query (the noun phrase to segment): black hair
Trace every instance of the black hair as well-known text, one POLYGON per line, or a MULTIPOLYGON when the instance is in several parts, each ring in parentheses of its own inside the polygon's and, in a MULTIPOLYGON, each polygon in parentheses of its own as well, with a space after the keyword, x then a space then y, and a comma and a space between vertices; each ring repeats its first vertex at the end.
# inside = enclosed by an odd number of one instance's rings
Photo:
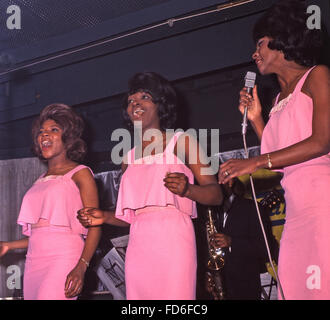
POLYGON ((127 98, 131 95, 137 92, 145 92, 151 95, 153 103, 157 105, 160 124, 161 129, 164 130, 174 128, 177 116, 177 96, 175 91, 173 87, 167 79, 160 75, 154 72, 142 72, 136 74, 130 79, 128 84, 129 88, 127 93, 125 96, 123 106, 123 112, 124 120, 126 124, 129 128, 132 128, 132 124, 130 119, 127 113, 127 98))
POLYGON ((68 159, 79 162, 83 159, 87 151, 86 144, 81 138, 84 128, 84 121, 78 114, 74 112, 72 108, 64 104, 55 103, 45 107, 41 112, 38 118, 34 122, 32 128, 33 150, 37 157, 44 160, 42 154, 38 141, 38 137, 40 132, 40 129, 46 120, 53 120, 61 127, 63 131, 62 136, 62 140, 65 146, 66 150, 66 155, 68 159))
POLYGON ((301 0, 280 0, 267 11, 255 24, 253 32, 253 36, 255 43, 260 39, 266 36, 272 39, 268 45, 269 49, 282 51, 286 60, 293 61, 302 66, 310 67, 318 63, 324 41, 324 37, 321 30, 317 29, 309 29, 307 23, 309 16, 307 12, 307 6, 305 1, 301 0))

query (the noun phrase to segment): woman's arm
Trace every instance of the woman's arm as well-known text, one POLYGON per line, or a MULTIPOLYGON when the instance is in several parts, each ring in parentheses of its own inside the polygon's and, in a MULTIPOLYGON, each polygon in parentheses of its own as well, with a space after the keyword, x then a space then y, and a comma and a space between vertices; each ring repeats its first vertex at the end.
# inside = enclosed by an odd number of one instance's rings
MULTIPOLYGON (((73 177, 73 179, 76 183, 80 191, 82 202, 84 207, 98 208, 99 205, 97 188, 96 183, 89 169, 85 168, 85 169, 78 171, 73 177)), ((89 262, 91 259, 98 244, 101 234, 101 229, 98 227, 88 229, 87 237, 85 242, 85 246, 83 251, 81 257, 82 258, 89 262)))
POLYGON ((207 172, 210 167, 209 162, 202 148, 193 136, 181 135, 178 140, 174 152, 180 159, 184 159, 186 164, 191 170, 199 185, 190 184, 187 177, 182 173, 177 172, 175 173, 168 173, 164 180, 165 185, 170 191, 174 193, 205 205, 220 205, 223 200, 223 195, 220 187, 218 184, 214 175, 207 172))
MULTIPOLYGON (((83 281, 85 272, 92 257, 96 249, 101 235, 101 231, 100 227, 92 227, 88 229, 87 239, 86 238, 84 247, 80 258, 76 266, 69 274, 67 278, 65 286, 66 296, 71 297, 75 296, 80 293, 83 285, 83 281)), ((86 168, 81 170, 74 174, 72 178, 78 187, 80 192, 81 199, 84 207, 90 207, 97 208, 99 204, 98 199, 97 187, 93 176, 88 168, 86 168)))
POLYGON ((232 178, 245 174, 252 173, 258 169, 263 168, 281 168, 310 160, 327 154, 330 150, 330 74, 329 69, 325 66, 319 66, 312 70, 306 81, 302 91, 313 100, 312 133, 310 137, 291 146, 271 153, 262 155, 257 157, 245 160, 230 160, 220 166, 221 170, 219 177, 220 183, 225 183, 232 178))
MULTIPOLYGON (((129 226, 129 224, 115 217, 115 211, 106 211, 99 209, 86 207, 80 210, 79 210, 77 218, 79 221, 84 227, 97 226, 104 224, 110 224, 116 226, 125 227, 129 226)), ((122 165, 122 173, 124 173, 127 168, 128 165, 123 162, 122 165)))
POLYGON ((12 250, 19 249, 26 249, 28 246, 29 239, 28 238, 24 238, 20 240, 11 241, 7 242, 3 241, 0 241, 0 257, 4 256, 7 252, 12 250))
POLYGON ((84 208, 80 210, 79 210, 77 218, 79 221, 84 227, 97 226, 104 224, 108 224, 121 227, 125 227, 129 226, 129 224, 115 217, 115 211, 107 211, 95 208, 84 208))

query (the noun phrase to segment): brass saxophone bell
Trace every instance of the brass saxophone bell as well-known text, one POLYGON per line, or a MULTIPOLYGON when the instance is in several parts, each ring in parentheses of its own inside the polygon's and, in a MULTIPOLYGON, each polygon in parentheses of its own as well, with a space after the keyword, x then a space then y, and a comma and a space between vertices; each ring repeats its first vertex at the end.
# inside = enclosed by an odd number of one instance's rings
POLYGON ((206 222, 206 226, 207 240, 209 252, 209 258, 207 264, 209 270, 207 273, 208 286, 215 300, 225 300, 225 294, 224 290, 222 277, 221 270, 224 266, 225 262, 225 252, 220 248, 215 248, 213 244, 212 245, 212 240, 214 236, 217 232, 213 219, 212 215, 212 211, 209 207, 208 214, 208 221, 206 222))
POLYGON ((216 248, 218 249, 212 250, 211 257, 208 261, 208 268, 212 270, 217 271, 223 268, 225 263, 224 254, 224 253, 221 248, 216 248))

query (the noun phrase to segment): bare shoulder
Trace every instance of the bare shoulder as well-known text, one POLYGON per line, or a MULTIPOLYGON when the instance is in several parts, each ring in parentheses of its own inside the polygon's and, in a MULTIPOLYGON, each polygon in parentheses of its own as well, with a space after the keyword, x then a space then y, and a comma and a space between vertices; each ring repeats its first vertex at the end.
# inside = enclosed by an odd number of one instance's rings
POLYGON ((324 90, 329 91, 330 81, 330 69, 325 65, 318 65, 312 70, 308 76, 302 89, 303 92, 305 92, 311 96, 314 94, 320 93, 320 90, 324 90))
POLYGON ((192 129, 185 131, 182 132, 182 134, 180 134, 177 140, 175 148, 182 145, 182 146, 189 147, 190 145, 194 145, 198 144, 198 139, 196 130, 192 129))
POLYGON ((178 138, 174 147, 174 153, 177 156, 186 163, 189 162, 189 158, 186 158, 196 154, 197 156, 198 152, 198 147, 199 147, 197 134, 195 129, 190 129, 188 130, 183 132, 178 138))
POLYGON ((325 65, 318 65, 311 71, 306 80, 305 84, 307 87, 314 86, 312 85, 316 82, 317 83, 326 81, 330 81, 330 69, 325 65))
POLYGON ((317 65, 311 72, 309 76, 311 78, 322 77, 326 77, 327 79, 330 75, 330 70, 328 66, 324 65, 317 65))
POLYGON ((94 181, 94 177, 90 169, 86 167, 85 167, 73 174, 72 179, 78 186, 82 185, 89 182, 94 181))

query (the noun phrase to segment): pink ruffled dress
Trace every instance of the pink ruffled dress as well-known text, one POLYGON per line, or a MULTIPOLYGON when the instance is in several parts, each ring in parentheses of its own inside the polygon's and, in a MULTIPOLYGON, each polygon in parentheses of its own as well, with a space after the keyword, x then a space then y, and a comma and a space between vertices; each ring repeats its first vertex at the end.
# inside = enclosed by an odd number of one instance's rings
POLYGON ((190 183, 194 183, 194 178, 190 169, 178 158, 173 153, 175 145, 180 133, 176 133, 168 144, 163 153, 134 160, 135 149, 131 149, 127 156, 132 160, 122 177, 117 202, 116 217, 130 223, 130 234, 125 263, 126 296, 128 300, 190 300, 195 299, 196 275, 196 248, 194 228, 191 219, 197 217, 196 203, 189 199, 175 195, 166 188, 163 181, 167 172, 183 172, 188 178, 190 183))
POLYGON ((81 226, 76 217, 77 211, 83 207, 79 190, 72 178, 76 172, 87 167, 80 165, 69 172, 62 176, 41 176, 26 193, 23 199, 19 216, 17 221, 23 228, 22 233, 29 237, 29 242, 25 265, 23 286, 24 300, 66 300, 64 289, 66 278, 70 271, 74 268, 78 261, 82 252, 84 245, 83 235, 87 235, 87 229, 81 226))
MULTIPOLYGON (((330 221, 330 154, 295 165, 285 167, 283 171, 284 175, 281 184, 285 191, 286 209, 286 220, 280 243, 279 266, 279 277, 283 288, 285 299, 301 300, 322 299, 330 299, 330 247, 329 243, 330 221)), ((295 144, 311 136, 312 128, 313 100, 301 91, 304 83, 311 69, 310 69, 299 82, 291 96, 285 101, 277 103, 265 128, 262 136, 261 153, 269 153, 295 144)))

